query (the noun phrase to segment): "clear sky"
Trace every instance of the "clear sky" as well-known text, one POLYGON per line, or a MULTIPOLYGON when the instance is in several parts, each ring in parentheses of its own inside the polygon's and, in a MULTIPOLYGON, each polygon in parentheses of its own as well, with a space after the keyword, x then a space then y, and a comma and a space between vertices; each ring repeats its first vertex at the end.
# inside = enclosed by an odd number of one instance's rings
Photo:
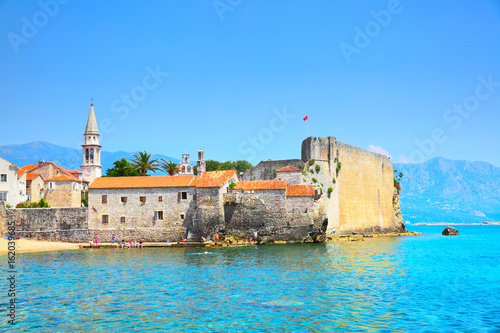
POLYGON ((61 0, 21 1, 0 1, 0 102, 0 145, 45 141, 75 148, 81 143, 92 96, 104 150, 146 151, 179 157, 185 150, 193 155, 202 147, 207 159, 228 160, 247 159, 254 163, 268 159, 300 158, 300 143, 307 135, 307 123, 302 119, 308 114, 311 136, 335 136, 340 141, 364 148, 388 152, 394 161, 407 160, 418 162, 438 156, 454 159, 481 160, 500 166, 500 0, 388 1, 286 1, 258 0, 101 1, 61 0))

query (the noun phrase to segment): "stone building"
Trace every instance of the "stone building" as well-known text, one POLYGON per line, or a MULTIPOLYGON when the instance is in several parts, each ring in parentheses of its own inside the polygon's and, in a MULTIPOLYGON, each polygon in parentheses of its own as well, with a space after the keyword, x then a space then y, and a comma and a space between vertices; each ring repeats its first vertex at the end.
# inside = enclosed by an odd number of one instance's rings
POLYGON ((214 171, 204 172, 202 176, 179 175, 175 176, 119 177, 102 177, 95 180, 89 187, 89 229, 96 233, 104 240, 109 240, 113 234, 120 238, 142 238, 152 241, 178 240, 188 237, 197 241, 213 221, 219 221, 223 213, 223 194, 227 192, 231 183, 238 181, 235 169, 226 171, 214 171))
POLYGON ((44 162, 40 161, 39 164, 27 165, 20 169, 26 171, 26 184, 29 201, 36 202, 43 198, 53 207, 81 207, 82 191, 87 187, 88 183, 85 179, 75 176, 75 174, 79 175, 77 171, 69 171, 52 162, 44 162))
POLYGON ((276 179, 280 180, 284 180, 290 185, 297 185, 302 184, 302 170, 303 169, 290 166, 288 166, 279 169, 275 171, 276 175, 276 179))
POLYGON ((101 177, 102 169, 100 156, 101 154, 101 147, 99 144, 99 132, 92 102, 87 123, 85 131, 84 136, 85 143, 82 145, 83 155, 81 168, 83 173, 83 177, 91 183, 97 178, 101 177))
POLYGON ((324 217, 315 214, 319 207, 315 199, 314 187, 309 185, 288 185, 285 180, 266 180, 262 181, 243 181, 236 184, 225 197, 225 233, 237 238, 248 238, 256 231, 259 235, 268 237, 276 240, 303 241, 309 237, 311 241, 315 241, 322 232, 324 217))

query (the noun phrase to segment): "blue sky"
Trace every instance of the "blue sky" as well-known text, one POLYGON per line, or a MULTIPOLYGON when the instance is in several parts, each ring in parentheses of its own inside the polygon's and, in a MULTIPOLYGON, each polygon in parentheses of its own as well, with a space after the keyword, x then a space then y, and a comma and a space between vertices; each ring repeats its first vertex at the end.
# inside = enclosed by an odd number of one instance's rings
POLYGON ((300 143, 308 134, 304 116, 309 115, 310 136, 335 136, 340 141, 364 148, 388 152, 394 161, 407 160, 418 162, 438 156, 454 159, 481 160, 500 166, 500 4, 498 0, 456 1, 294 1, 290 2, 263 0, 153 1, 19 1, 0 1, 0 98, 1 102, 0 145, 24 143, 41 140, 76 149, 81 143, 92 96, 102 136, 103 150, 147 151, 179 157, 185 150, 193 155, 203 147, 207 159, 228 160, 248 159, 255 163, 265 159, 300 158, 300 143))

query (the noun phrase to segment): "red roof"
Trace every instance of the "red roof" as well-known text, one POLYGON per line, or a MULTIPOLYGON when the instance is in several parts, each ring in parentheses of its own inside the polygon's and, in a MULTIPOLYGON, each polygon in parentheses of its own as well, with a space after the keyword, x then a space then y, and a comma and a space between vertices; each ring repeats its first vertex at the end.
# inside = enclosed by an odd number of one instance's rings
POLYGON ((288 185, 286 189, 286 196, 291 197, 311 196, 315 196, 314 186, 310 185, 288 185))
POLYGON ((17 178, 19 178, 26 172, 28 172, 24 169, 19 169, 17 172, 17 178))
POLYGON ((26 170, 29 172, 34 169, 38 167, 39 166, 41 165, 38 164, 35 164, 31 165, 27 165, 20 168, 26 170))
MULTIPOLYGON (((29 173, 38 168, 39 167, 41 167, 46 164, 50 164, 64 173, 67 178, 70 178, 67 180, 72 180, 74 181, 81 182, 81 180, 69 171, 54 163, 49 161, 42 164, 27 165, 23 167, 22 168, 22 169, 26 169, 29 173)), ((62 176, 61 174, 60 176, 54 177, 50 180, 54 180, 52 179, 55 178, 62 176)))
POLYGON ((286 181, 282 180, 268 180, 266 181, 244 181, 236 183, 236 187, 233 187, 233 190, 241 190, 245 191, 256 190, 265 190, 286 189, 287 185, 286 181))
POLYGON ((108 188, 110 189, 117 188, 158 188, 181 187, 188 187, 195 177, 193 176, 136 176, 132 177, 101 177, 94 180, 89 187, 89 189, 104 189, 108 188))
POLYGON ((221 187, 236 174, 236 170, 223 170, 219 171, 207 171, 203 173, 201 177, 197 177, 190 186, 193 186, 199 188, 204 188, 221 187))
POLYGON ((41 175, 38 173, 28 173, 27 176, 27 181, 30 181, 34 179, 39 176, 41 175))
POLYGON ((69 170, 68 172, 72 174, 82 174, 82 172, 77 170, 69 170))
POLYGON ((54 177, 44 180, 47 181, 76 181, 80 182, 80 180, 78 179, 75 180, 74 177, 69 177, 66 175, 62 175, 54 177))
POLYGON ((302 171, 301 169, 294 167, 290 166, 286 166, 288 167, 284 167, 280 169, 276 170, 276 172, 298 172, 302 171))

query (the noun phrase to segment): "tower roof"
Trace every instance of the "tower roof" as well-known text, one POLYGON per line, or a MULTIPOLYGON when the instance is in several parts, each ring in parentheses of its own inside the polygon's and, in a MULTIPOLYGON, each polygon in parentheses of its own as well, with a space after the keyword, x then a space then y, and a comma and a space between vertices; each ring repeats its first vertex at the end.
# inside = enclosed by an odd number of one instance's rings
POLYGON ((93 107, 93 103, 91 103, 91 106, 87 124, 86 127, 85 134, 95 134, 99 135, 99 132, 95 115, 93 107))

